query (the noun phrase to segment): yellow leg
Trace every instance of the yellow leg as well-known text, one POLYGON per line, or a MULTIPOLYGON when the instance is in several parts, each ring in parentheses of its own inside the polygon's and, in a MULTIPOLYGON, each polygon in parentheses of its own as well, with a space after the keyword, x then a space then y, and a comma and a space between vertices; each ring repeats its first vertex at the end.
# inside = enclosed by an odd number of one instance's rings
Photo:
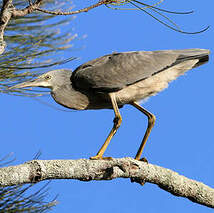
POLYGON ((131 103, 131 105, 135 107, 143 113, 148 117, 148 124, 147 129, 144 136, 141 144, 135 157, 136 160, 140 160, 140 158, 142 154, 144 147, 148 138, 155 123, 156 118, 153 114, 149 112, 137 103, 135 102, 131 103))
POLYGON ((110 98, 111 100, 115 115, 115 117, 113 121, 114 124, 112 129, 104 143, 98 152, 96 156, 92 157, 89 158, 95 160, 100 159, 111 159, 111 157, 103 157, 103 155, 111 140, 114 135, 117 131, 117 130, 120 126, 122 121, 122 117, 121 117, 114 93, 109 93, 110 98))

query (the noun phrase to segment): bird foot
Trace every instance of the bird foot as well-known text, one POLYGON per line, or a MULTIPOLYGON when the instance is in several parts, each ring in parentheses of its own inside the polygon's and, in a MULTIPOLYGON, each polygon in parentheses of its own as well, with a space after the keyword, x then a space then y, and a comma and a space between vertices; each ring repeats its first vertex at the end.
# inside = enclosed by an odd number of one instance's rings
POLYGON ((92 160, 112 160, 112 157, 105 157, 97 155, 89 158, 92 160))
POLYGON ((136 158, 134 159, 137 160, 142 161, 146 163, 148 163, 148 160, 144 157, 140 159, 136 158))

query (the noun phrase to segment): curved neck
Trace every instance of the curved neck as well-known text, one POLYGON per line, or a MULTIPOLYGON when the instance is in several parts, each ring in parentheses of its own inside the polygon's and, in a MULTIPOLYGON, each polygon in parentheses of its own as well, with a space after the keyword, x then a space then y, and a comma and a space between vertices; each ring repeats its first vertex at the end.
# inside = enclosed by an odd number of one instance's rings
POLYGON ((65 85, 55 88, 52 89, 51 94, 55 101, 59 104, 65 107, 77 110, 82 110, 86 109, 89 104, 89 100, 87 96, 80 92, 74 89, 70 83, 69 85, 65 85))

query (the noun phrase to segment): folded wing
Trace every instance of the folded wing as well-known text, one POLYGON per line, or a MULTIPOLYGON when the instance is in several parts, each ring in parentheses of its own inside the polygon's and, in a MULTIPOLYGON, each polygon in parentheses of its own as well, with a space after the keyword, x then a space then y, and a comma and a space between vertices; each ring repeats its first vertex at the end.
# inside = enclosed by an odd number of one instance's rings
POLYGON ((194 67, 202 64, 208 61, 208 57, 209 51, 202 49, 188 49, 186 50, 176 50, 154 51, 141 51, 118 53, 109 54, 99 58, 95 59, 84 64, 78 67, 73 73, 71 79, 73 84, 77 89, 88 90, 93 90, 99 92, 112 92, 117 91, 129 85, 133 84, 149 77, 163 71, 168 68, 188 60, 199 59, 198 63, 194 67))

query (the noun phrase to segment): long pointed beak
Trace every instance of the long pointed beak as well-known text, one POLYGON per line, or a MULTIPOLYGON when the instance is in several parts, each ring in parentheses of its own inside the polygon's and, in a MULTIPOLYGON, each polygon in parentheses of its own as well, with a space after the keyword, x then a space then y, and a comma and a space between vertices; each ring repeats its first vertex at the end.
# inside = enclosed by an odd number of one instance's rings
POLYGON ((19 84, 17 84, 11 87, 8 88, 10 89, 18 89, 28 87, 37 87, 41 86, 42 79, 37 78, 37 79, 29 81, 24 82, 19 84))

